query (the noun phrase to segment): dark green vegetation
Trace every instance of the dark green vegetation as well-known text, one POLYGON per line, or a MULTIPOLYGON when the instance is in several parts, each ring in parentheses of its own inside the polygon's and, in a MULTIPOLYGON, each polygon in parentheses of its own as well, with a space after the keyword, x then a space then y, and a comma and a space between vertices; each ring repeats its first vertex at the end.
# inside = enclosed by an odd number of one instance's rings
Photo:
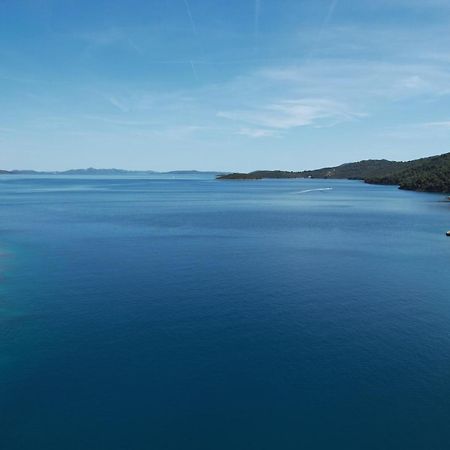
POLYGON ((441 155, 412 161, 405 163, 406 165, 402 170, 372 177, 368 177, 364 180, 369 183, 380 184, 391 184, 398 185, 402 189, 431 192, 450 192, 450 153, 441 155))
POLYGON ((234 173, 223 175, 218 176, 217 179, 222 180, 246 180, 271 179, 301 178, 305 178, 304 172, 296 172, 282 171, 278 170, 272 171, 266 170, 268 171, 256 171, 248 173, 234 173))
POLYGON ((249 173, 234 173, 217 177, 222 180, 253 180, 271 178, 275 179, 306 178, 353 179, 363 180, 368 183, 375 184, 385 184, 398 185, 402 189, 431 192, 450 192, 450 153, 442 155, 402 162, 383 160, 368 160, 352 163, 347 163, 339 166, 307 171, 294 172, 286 171, 257 171, 249 173))

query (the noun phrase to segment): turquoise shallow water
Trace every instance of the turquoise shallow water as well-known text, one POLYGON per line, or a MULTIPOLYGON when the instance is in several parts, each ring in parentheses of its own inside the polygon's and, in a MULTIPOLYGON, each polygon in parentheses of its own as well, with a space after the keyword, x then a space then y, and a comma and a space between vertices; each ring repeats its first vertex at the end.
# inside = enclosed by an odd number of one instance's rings
POLYGON ((444 236, 450 225, 450 205, 443 196, 399 191, 395 187, 371 186, 359 182, 316 180, 282 180, 251 182, 218 182, 206 176, 176 178, 0 177, 0 446, 1 450, 180 449, 450 449, 450 239, 444 236))

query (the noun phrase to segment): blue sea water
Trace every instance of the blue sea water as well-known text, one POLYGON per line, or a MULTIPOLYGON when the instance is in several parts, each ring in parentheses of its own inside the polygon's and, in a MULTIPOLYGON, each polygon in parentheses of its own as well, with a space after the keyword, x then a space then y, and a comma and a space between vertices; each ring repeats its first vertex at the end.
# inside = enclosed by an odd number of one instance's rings
POLYGON ((177 177, 85 177, 5 176, 0 179, 0 446, 1 450, 244 450, 287 449, 427 450, 450 449, 450 240, 444 234, 450 227, 450 204, 443 195, 404 192, 392 187, 366 185, 356 181, 305 180, 271 180, 252 182, 222 182, 201 175, 177 177))

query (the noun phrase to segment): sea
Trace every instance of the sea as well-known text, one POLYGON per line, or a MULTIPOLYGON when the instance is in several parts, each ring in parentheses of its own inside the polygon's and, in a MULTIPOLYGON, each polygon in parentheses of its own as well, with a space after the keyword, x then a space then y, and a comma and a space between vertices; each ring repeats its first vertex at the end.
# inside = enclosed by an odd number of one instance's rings
POLYGON ((218 181, 210 174, 138 176, 0 176, 0 450, 448 450, 450 446, 450 239, 444 235, 450 228, 450 203, 445 195, 402 191, 393 186, 376 186, 357 181, 296 179, 292 180, 218 181))

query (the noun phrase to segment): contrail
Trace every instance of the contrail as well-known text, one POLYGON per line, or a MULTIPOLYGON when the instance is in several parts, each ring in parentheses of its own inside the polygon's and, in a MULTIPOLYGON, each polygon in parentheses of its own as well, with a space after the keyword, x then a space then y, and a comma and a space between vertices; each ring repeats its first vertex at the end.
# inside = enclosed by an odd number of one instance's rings
POLYGON ((339 0, 333 0, 330 6, 327 14, 322 24, 322 29, 323 31, 323 27, 327 25, 330 21, 331 20, 339 0))
POLYGON ((314 44, 313 47, 307 56, 306 61, 309 62, 313 54, 317 47, 319 47, 322 40, 322 37, 326 27, 329 23, 331 20, 333 16, 339 0, 332 0, 327 12, 322 23, 314 44))
POLYGON ((255 41, 257 41, 259 36, 259 21, 261 5, 261 0, 255 0, 254 9, 254 33, 255 41))
POLYGON ((192 14, 188 0, 183 0, 186 8, 187 13, 189 17, 193 33, 196 35, 197 35, 197 30, 192 14))
POLYGON ((191 59, 190 62, 191 67, 194 77, 197 80, 195 81, 199 81, 198 75, 196 70, 194 62, 191 59))

